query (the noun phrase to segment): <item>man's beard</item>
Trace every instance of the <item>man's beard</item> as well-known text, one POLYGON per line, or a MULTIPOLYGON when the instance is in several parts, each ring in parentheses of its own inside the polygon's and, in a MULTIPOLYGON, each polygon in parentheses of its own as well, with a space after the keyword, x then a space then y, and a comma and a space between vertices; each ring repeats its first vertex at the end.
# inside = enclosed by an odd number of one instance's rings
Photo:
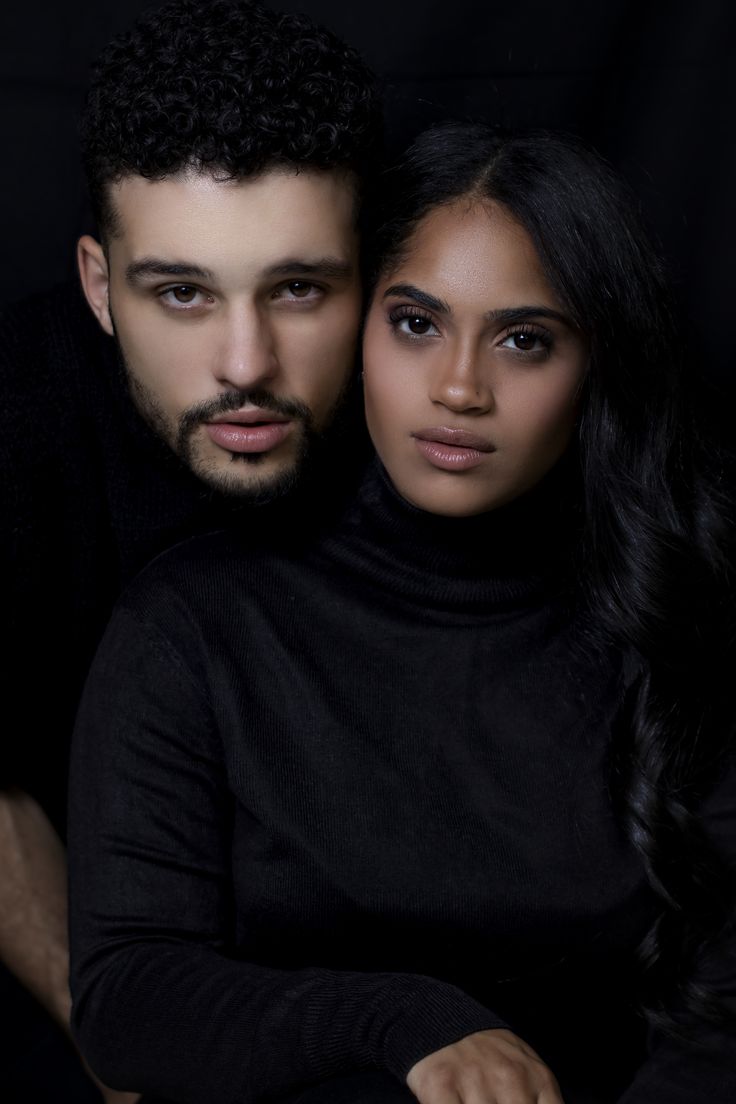
MULTIPOLYGON (((276 396, 264 388, 255 388, 229 391, 187 409, 174 421, 165 414, 154 392, 139 379, 126 360, 121 345, 117 340, 119 362, 134 403, 141 416, 157 436, 165 442, 194 475, 210 488, 222 494, 237 497, 254 505, 263 504, 290 493, 311 469, 318 454, 323 452, 328 433, 315 429, 312 411, 301 400, 276 396), (218 416, 240 409, 246 406, 254 406, 290 419, 295 423, 292 436, 299 435, 284 466, 259 476, 257 469, 267 465, 269 453, 230 453, 229 471, 214 459, 198 456, 195 435, 200 426, 218 416), (243 466, 250 470, 245 481, 236 474, 243 466)), ((328 427, 343 406, 348 387, 347 383, 339 393, 325 423, 328 427)))
POLYGON ((264 503, 291 492, 299 481, 310 459, 319 436, 313 428, 313 418, 310 409, 299 400, 280 398, 262 387, 227 392, 188 409, 179 417, 177 431, 172 447, 176 454, 198 478, 222 493, 243 498, 254 504, 264 503), (216 460, 209 461, 197 456, 195 433, 201 425, 229 412, 241 409, 246 406, 253 406, 290 419, 294 424, 291 437, 298 435, 289 459, 284 466, 263 475, 258 474, 258 468, 266 466, 270 453, 230 452, 230 470, 223 470, 216 460), (244 467, 248 469, 247 482, 237 474, 244 467))

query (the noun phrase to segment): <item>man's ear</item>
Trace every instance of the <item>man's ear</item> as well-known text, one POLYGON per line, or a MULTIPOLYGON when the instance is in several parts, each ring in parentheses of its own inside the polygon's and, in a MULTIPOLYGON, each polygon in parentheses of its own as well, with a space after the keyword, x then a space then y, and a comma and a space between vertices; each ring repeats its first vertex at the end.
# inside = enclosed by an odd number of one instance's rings
POLYGON ((91 236, 85 235, 79 239, 77 247, 77 260, 82 289, 92 311, 104 331, 112 337, 114 331, 109 306, 109 277, 108 262, 101 244, 91 236))

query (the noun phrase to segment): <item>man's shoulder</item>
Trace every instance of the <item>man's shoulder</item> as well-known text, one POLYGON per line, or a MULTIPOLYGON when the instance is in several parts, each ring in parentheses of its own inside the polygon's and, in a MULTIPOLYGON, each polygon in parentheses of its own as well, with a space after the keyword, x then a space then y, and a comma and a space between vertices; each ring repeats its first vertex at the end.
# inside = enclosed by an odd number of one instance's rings
POLYGON ((67 395, 72 391, 78 394, 80 380, 99 370, 99 360, 111 356, 112 342, 102 332, 87 305, 77 284, 70 281, 46 292, 36 294, 0 310, 0 368, 5 393, 11 396, 32 393, 36 399, 45 393, 67 395))
POLYGON ((200 621, 240 588, 242 579, 254 565, 256 557, 248 553, 248 540, 238 525, 190 536, 163 550, 150 560, 126 586, 117 602, 117 610, 123 609, 138 622, 157 625, 162 628, 200 621))
POLYGON ((294 573, 308 570, 309 556, 279 544, 259 533, 254 511, 245 511, 241 518, 230 517, 225 525, 204 533, 191 536, 164 550, 149 562, 124 591, 121 601, 130 610, 146 616, 153 613, 153 620, 169 620, 177 612, 186 619, 216 612, 218 607, 230 610, 244 603, 268 604, 285 579, 294 573))
POLYGON ((186 592, 210 585, 221 585, 226 588, 232 583, 233 574, 248 573, 259 563, 273 563, 278 557, 273 548, 254 538, 248 529, 252 516, 251 511, 244 510, 242 517, 232 516, 224 523, 210 530, 193 534, 164 549, 149 561, 126 588, 125 597, 138 601, 138 596, 157 591, 186 592))

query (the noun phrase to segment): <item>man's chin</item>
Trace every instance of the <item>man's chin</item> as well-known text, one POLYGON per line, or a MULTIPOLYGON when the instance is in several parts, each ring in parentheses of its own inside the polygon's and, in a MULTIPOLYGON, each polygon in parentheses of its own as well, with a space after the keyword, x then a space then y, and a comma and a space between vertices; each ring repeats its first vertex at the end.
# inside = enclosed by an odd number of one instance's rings
POLYGON ((303 450, 298 456, 285 459, 278 463, 266 454, 238 454, 213 460, 189 456, 184 458, 192 473, 204 484, 221 495, 236 498, 247 504, 257 505, 269 503, 290 493, 300 483, 307 457, 303 450))

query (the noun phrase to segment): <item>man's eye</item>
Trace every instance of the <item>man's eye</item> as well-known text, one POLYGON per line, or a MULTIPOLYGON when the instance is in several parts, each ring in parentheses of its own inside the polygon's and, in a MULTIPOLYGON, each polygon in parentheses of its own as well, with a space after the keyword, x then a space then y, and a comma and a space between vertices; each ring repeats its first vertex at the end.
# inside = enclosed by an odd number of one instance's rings
POLYGON ((286 304, 293 303, 297 301, 303 302, 307 305, 316 305, 323 300, 327 292, 326 288, 309 281, 296 279, 284 282, 275 287, 271 294, 271 299, 286 304))
POLYGON ((176 301, 185 304, 189 304, 194 301, 197 294, 197 289, 187 285, 183 285, 170 289, 170 293, 176 301))
POLYGON ((192 285, 176 285, 165 289, 158 293, 161 300, 169 309, 178 310, 191 310, 215 303, 214 296, 192 285))
POLYGON ((292 280, 280 286, 274 294, 274 298, 309 300, 319 298, 322 289, 310 282, 301 280, 292 280))
POLYGON ((199 289, 190 285, 178 285, 166 289, 160 293, 162 299, 170 305, 176 307, 176 306, 189 307, 197 304, 201 293, 199 289))
POLYGON ((307 297, 315 286, 305 281, 291 281, 287 286, 288 290, 293 297, 302 298, 307 297))

